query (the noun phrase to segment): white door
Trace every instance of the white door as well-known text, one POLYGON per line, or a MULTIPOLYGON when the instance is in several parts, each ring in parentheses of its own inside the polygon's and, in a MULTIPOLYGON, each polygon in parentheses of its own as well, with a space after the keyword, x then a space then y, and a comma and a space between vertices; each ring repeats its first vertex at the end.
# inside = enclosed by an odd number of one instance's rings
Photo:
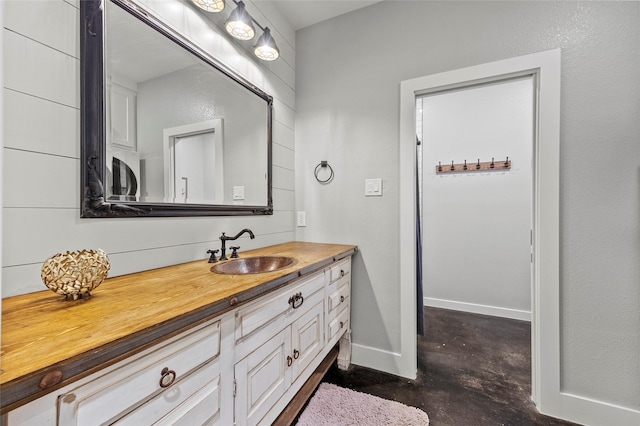
POLYGON ((531 319, 531 281, 532 167, 534 132, 534 82, 532 76, 518 78, 429 94, 418 99, 418 111, 422 103, 422 114, 418 113, 418 130, 422 126, 422 165, 423 269, 425 305, 526 320, 531 319), (507 156, 512 166, 511 170, 475 172, 473 165, 479 161, 506 162, 507 156), (439 162, 445 168, 466 161, 470 171, 457 173, 435 173, 439 162))
POLYGON ((214 131, 198 134, 176 137, 174 147, 174 181, 176 198, 176 202, 195 203, 205 203, 209 200, 215 200, 215 179, 213 173, 215 162, 215 147, 214 131))
POLYGON ((168 202, 179 203, 214 204, 222 204, 224 200, 224 150, 223 119, 215 119, 166 129, 163 130, 164 147, 165 185, 165 198, 168 202))

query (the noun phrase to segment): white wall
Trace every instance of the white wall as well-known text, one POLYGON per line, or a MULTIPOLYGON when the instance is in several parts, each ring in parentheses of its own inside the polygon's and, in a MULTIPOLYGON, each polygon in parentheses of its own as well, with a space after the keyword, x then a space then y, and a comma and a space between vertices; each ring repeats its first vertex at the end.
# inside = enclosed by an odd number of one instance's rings
POLYGON ((421 135, 423 159, 422 231, 424 295, 425 305, 525 320, 531 320, 531 286, 530 237, 532 213, 532 169, 534 106, 533 77, 428 95, 419 100, 422 110, 422 130, 421 135), (473 170, 476 161, 491 161, 493 157, 498 167, 495 171, 436 174, 435 165, 442 163, 445 171, 452 161, 460 163, 467 159, 469 170, 473 170), (510 170, 500 170, 498 166, 508 158, 512 166, 510 170))
POLYGON ((562 51, 560 264, 561 306, 561 374, 563 392, 632 410, 640 410, 640 286, 640 174, 640 111, 640 2, 440 2, 386 1, 301 30, 297 33, 296 136, 296 209, 307 211, 307 228, 298 228, 300 239, 356 243, 361 250, 353 265, 353 332, 355 364, 374 366, 386 356, 400 351, 398 168, 399 82, 444 71, 561 47, 562 51), (319 160, 328 160, 337 172, 333 184, 317 185, 311 172, 319 160), (363 197, 363 181, 374 176, 384 178, 384 197, 363 197))
MULTIPOLYGON (((0 92, 0 146, 4 147, 4 126, 3 120, 4 116, 4 112, 3 108, 4 100, 3 92, 0 92)), ((3 79, 4 71, 4 46, 3 33, 0 33, 0 87, 3 87, 4 77, 3 79)), ((4 18, 4 5, 0 3, 0 28, 3 28, 4 18)), ((0 205, 3 205, 3 190, 2 188, 3 178, 2 174, 0 174, 0 205)), ((0 242, 2 239, 2 211, 0 208, 0 242)), ((2 244, 0 244, 0 268, 2 265, 2 244)), ((2 277, 0 274, 0 294, 2 293, 3 283, 2 277)), ((0 152, 0 164, 2 164, 4 148, 0 152)), ((0 331, 2 327, 1 314, 0 316, 0 331)), ((2 305, 2 301, 0 298, 0 312, 2 305)))
MULTIPOLYGON (((143 2, 177 27, 182 29, 203 48, 274 97, 274 216, 168 218, 80 219, 79 32, 79 0, 45 0, 41 1, 5 1, 4 39, 4 94, 5 102, 4 157, 3 170, 5 182, 12 182, 4 185, 3 256, 2 263, 3 297, 45 289, 39 276, 42 262, 56 252, 84 248, 102 248, 108 252, 112 265, 110 276, 118 275, 207 257, 206 249, 219 247, 220 233, 234 234, 247 226, 256 234, 255 241, 243 238, 239 245, 243 250, 293 240, 294 176, 295 34, 269 2, 247 3, 247 9, 261 24, 270 26, 283 56, 273 64, 264 64, 245 51, 252 44, 237 42, 226 36, 219 27, 213 28, 187 2, 159 0, 143 2)), ((224 20, 231 11, 227 10, 213 19, 224 20)))

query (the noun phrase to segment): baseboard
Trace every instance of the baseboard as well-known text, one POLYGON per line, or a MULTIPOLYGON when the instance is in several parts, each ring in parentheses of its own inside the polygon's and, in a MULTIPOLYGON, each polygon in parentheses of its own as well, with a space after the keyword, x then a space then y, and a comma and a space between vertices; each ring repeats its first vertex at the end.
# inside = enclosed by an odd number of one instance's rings
POLYGON ((590 426, 608 426, 612 425, 621 426, 636 426, 640 424, 640 411, 620 406, 567 393, 561 392, 555 402, 554 412, 549 412, 541 411, 543 414, 590 426))
POLYGON ((357 344, 352 342, 352 354, 351 363, 364 367, 369 368, 399 376, 406 377, 401 370, 401 354, 357 344))
POLYGON ((506 308, 462 302, 441 299, 426 297, 424 297, 423 302, 424 306, 434 307, 461 311, 506 318, 531 322, 531 312, 506 308))

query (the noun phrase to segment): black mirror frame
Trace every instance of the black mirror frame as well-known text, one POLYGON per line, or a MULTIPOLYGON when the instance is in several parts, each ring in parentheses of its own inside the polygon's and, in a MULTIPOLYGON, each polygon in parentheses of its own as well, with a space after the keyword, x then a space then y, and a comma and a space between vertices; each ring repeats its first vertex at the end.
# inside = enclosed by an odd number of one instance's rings
POLYGON ((201 50, 186 39, 166 28, 156 19, 126 0, 112 0, 113 2, 208 64, 266 101, 267 105, 267 206, 190 204, 166 203, 110 203, 105 200, 104 187, 106 171, 105 101, 104 80, 104 0, 80 0, 80 44, 81 128, 81 180, 81 218, 139 217, 227 216, 244 215, 273 215, 272 180, 272 120, 273 98, 201 50))

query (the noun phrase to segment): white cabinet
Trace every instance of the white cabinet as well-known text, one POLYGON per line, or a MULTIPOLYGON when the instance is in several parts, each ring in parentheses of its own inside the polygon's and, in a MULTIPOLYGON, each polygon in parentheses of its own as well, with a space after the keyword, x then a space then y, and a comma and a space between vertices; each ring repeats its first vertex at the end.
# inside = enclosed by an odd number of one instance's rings
POLYGON ((213 424, 220 417, 221 347, 221 318, 215 318, 168 339, 139 353, 9 412, 7 416, 7 424, 25 426, 62 425, 67 426, 109 424, 131 425, 152 424, 179 424, 178 418, 191 418, 204 419, 197 424, 213 424))
POLYGON ((338 366, 342 369, 346 369, 350 366, 351 352, 350 310, 351 282, 351 259, 350 257, 334 263, 329 269, 329 283, 326 287, 327 307, 325 322, 327 330, 326 334, 327 338, 327 346, 332 347, 336 342, 340 341, 340 352, 338 358, 338 366))
POLYGON ((349 359, 350 283, 350 258, 346 258, 321 270, 297 279, 248 303, 209 320, 130 357, 9 412, 6 419, 7 425, 50 425, 79 426, 105 424, 126 425, 242 425, 271 424, 291 400, 339 340, 341 348, 339 359, 349 359))
POLYGON ((322 350, 324 346, 323 324, 325 271, 321 271, 296 281, 285 288, 239 309, 236 314, 236 324, 235 333, 236 343, 235 386, 235 417, 237 425, 255 425, 261 423, 271 423, 264 417, 283 396, 322 350))
POLYGON ((108 118, 108 127, 110 139, 112 143, 129 149, 133 151, 137 149, 136 105, 137 99, 137 93, 130 89, 114 82, 109 85, 109 102, 110 108, 108 118))
POLYGON ((64 425, 117 424, 128 425, 153 424, 172 411, 175 406, 183 404, 187 399, 209 383, 218 383, 220 374, 220 367, 217 359, 220 353, 220 322, 216 321, 202 328, 186 334, 176 341, 159 347, 145 357, 131 361, 112 371, 60 395, 58 399, 58 423, 64 425))

